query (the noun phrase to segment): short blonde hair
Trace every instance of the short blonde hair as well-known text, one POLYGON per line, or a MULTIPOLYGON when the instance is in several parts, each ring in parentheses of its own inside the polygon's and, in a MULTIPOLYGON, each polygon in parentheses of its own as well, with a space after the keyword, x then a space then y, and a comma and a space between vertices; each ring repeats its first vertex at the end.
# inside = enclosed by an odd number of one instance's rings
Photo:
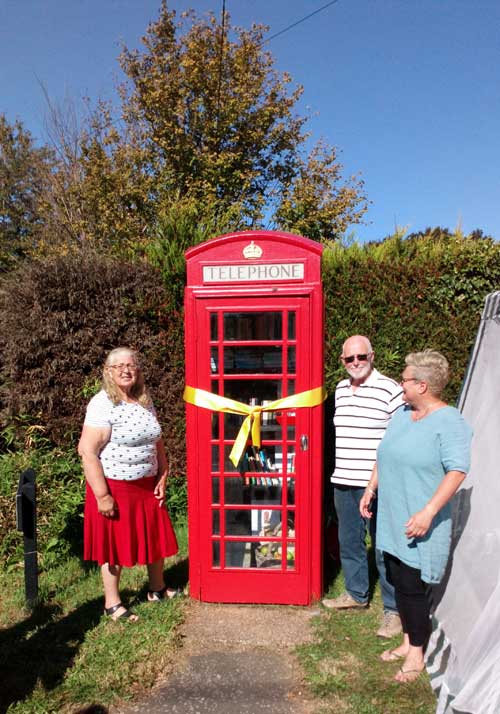
POLYGON ((408 354, 405 359, 406 365, 413 368, 415 378, 426 382, 431 393, 437 397, 441 394, 449 380, 449 364, 446 358, 440 353, 431 349, 427 349, 420 352, 416 352, 408 354))
POLYGON ((144 383, 144 378, 137 353, 133 350, 127 347, 118 347, 110 351, 106 357, 103 368, 102 387, 113 404, 117 405, 121 400, 116 384, 109 374, 109 369, 114 359, 118 354, 123 353, 130 355, 133 359, 137 367, 136 377, 136 381, 131 390, 131 395, 143 406, 148 407, 151 403, 151 399, 144 383))

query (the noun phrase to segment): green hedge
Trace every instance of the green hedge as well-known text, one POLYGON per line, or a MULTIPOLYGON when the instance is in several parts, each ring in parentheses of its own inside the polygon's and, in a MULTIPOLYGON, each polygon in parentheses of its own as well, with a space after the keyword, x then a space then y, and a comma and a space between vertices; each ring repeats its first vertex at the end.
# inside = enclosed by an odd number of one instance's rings
POLYGON ((328 391, 332 392, 343 371, 338 359, 343 341, 351 334, 360 333, 370 336, 376 355, 377 368, 397 379, 404 366, 404 357, 409 352, 429 347, 442 351, 450 362, 452 375, 445 396, 453 403, 458 396, 476 334, 486 295, 500 287, 500 244, 488 238, 475 239, 446 235, 439 237, 420 237, 404 240, 397 235, 379 243, 347 247, 327 246, 324 253, 323 276, 326 301, 326 383, 328 391))
MULTIPOLYGON (((143 262, 133 264, 84 253, 26 264, 3 281, 0 307, 1 391, 3 453, 0 463, 0 562, 18 557, 20 536, 13 531, 13 496, 21 467, 31 463, 40 473, 40 547, 45 559, 62 555, 79 544, 83 481, 74 450, 87 401, 97 386, 104 353, 119 343, 137 347, 144 360, 146 377, 162 420, 173 476, 170 492, 170 508, 175 516, 186 512, 183 383, 183 343, 182 276, 178 267, 164 275, 143 262)), ((446 396, 451 403, 457 398, 475 337, 485 297, 500 286, 500 245, 489 238, 443 234, 403 239, 398 235, 377 243, 346 247, 328 243, 323 256, 323 278, 326 301, 326 388, 331 394, 344 372, 338 359, 344 339, 355 332, 370 336, 375 350, 377 368, 398 379, 408 352, 429 347, 442 351, 451 363, 452 377, 446 396)))

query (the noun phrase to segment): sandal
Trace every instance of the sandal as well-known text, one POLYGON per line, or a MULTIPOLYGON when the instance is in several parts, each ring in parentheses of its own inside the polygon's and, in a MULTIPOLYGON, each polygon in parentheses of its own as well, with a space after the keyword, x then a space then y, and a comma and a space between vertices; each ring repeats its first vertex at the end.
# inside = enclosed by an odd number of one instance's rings
POLYGON ((115 605, 108 608, 104 608, 104 612, 105 616, 110 617, 113 621, 117 621, 123 618, 125 619, 132 618, 130 621, 133 622, 137 620, 138 616, 134 613, 129 610, 120 602, 115 605), (113 615, 121 608, 125 609, 122 613, 113 618, 113 615))
POLYGON ((398 671, 394 678, 395 681, 402 684, 410 683, 418 679, 422 675, 425 670, 425 666, 421 669, 415 669, 405 670, 401 667, 398 671))
POLYGON ((401 654, 397 652, 393 649, 388 649, 383 651, 379 657, 380 660, 384 662, 393 662, 405 658, 405 655, 401 654))
POLYGON ((165 585, 161 590, 156 591, 148 590, 148 602, 160 602, 165 599, 172 599, 183 596, 183 592, 180 588, 174 589, 169 588, 165 585))

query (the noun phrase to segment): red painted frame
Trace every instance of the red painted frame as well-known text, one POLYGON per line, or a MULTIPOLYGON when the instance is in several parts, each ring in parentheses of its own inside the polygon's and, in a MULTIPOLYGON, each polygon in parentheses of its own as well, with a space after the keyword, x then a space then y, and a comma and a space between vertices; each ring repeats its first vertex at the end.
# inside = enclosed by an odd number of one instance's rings
MULTIPOLYGON (((186 385, 215 392, 216 383, 210 368, 210 314, 218 311, 245 312, 296 311, 296 359, 295 392, 305 391, 323 385, 323 352, 324 312, 320 268, 322 248, 320 244, 298 236, 278 232, 248 231, 219 237, 186 251, 187 283, 185 297, 186 385), (293 279, 265 280, 241 280, 248 272, 270 274, 279 270, 268 266, 282 264, 302 265, 293 279), (259 257, 244 257, 243 251, 252 243, 263 252, 259 257), (214 266, 233 266, 218 271, 219 282, 204 282, 204 277, 212 275, 214 266)), ((211 447, 220 443, 212 438, 212 412, 187 403, 186 410, 190 592, 192 597, 204 601, 225 602, 278 603, 305 605, 322 595, 323 407, 319 406, 297 410, 295 417, 295 506, 288 507, 295 512, 295 568, 288 571, 285 557, 280 569, 212 567, 212 542, 219 540, 213 533, 212 512, 219 510, 222 523, 225 505, 212 505, 212 466, 211 447), (308 451, 300 451, 299 442, 301 434, 309 436, 308 451)), ((259 379, 259 375, 235 374, 238 379, 259 379)), ((231 477, 221 463, 219 479, 231 477)), ((232 377, 222 376, 224 368, 221 364, 220 384, 232 377)))

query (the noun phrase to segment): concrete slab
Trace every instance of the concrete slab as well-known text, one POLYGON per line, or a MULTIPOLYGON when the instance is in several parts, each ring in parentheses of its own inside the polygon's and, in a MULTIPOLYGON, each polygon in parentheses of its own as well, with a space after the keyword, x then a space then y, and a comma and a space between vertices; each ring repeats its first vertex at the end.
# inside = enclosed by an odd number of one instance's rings
POLYGON ((320 613, 316 609, 278 606, 232 605, 192 602, 187 606, 186 620, 181 630, 183 645, 173 672, 167 680, 158 684, 149 697, 119 710, 113 709, 114 714, 136 714, 141 711, 151 714, 255 714, 268 712, 274 714, 309 714, 310 706, 303 693, 300 670, 293 652, 296 645, 311 640, 310 619, 320 613))

